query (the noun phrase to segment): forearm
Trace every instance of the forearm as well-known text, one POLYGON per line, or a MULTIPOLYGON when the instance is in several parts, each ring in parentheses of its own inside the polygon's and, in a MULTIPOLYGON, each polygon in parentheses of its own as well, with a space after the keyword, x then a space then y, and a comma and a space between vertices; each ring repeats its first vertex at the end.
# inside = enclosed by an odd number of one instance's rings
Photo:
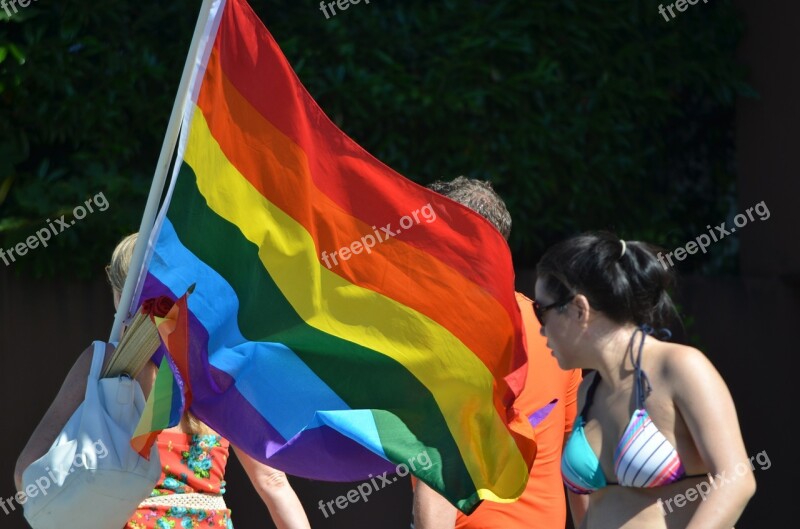
POLYGON ((579 495, 567 490, 566 493, 574 527, 578 528, 583 527, 583 523, 588 507, 589 500, 588 495, 579 495))
POLYGON ((455 526, 456 514, 456 508, 440 495, 423 482, 418 482, 414 492, 414 525, 415 529, 451 529, 455 526))
POLYGON ((755 491, 755 481, 751 473, 732 482, 720 484, 708 494, 700 504, 685 529, 731 529, 738 520, 747 504, 755 491))

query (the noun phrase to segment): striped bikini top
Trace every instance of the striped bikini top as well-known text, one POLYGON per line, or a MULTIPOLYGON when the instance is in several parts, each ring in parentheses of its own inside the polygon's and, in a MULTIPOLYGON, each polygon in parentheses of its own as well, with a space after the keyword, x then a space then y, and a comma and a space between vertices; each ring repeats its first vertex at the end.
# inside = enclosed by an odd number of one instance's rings
POLYGON ((563 480, 568 489, 579 494, 589 494, 608 485, 649 488, 669 484, 687 476, 676 450, 653 423, 645 407, 645 400, 651 389, 648 378, 641 368, 641 356, 646 334, 653 334, 653 329, 643 325, 634 332, 629 345, 630 354, 633 358, 633 346, 636 335, 641 333, 638 355, 634 362, 635 376, 634 390, 637 406, 614 452, 614 470, 618 483, 607 482, 599 461, 584 434, 585 412, 591 404, 600 377, 597 372, 587 391, 585 402, 580 414, 576 418, 572 433, 564 448, 561 465, 563 480))

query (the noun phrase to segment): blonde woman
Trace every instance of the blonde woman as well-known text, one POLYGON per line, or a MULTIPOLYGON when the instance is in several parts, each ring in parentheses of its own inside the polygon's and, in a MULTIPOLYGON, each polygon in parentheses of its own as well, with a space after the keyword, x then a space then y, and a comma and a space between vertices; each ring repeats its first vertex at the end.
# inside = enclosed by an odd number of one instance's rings
MULTIPOLYGON (((150 498, 144 501, 124 529, 232 528, 231 514, 223 499, 225 488, 224 474, 230 446, 228 442, 190 413, 186 413, 178 426, 165 430, 158 436, 157 441, 162 467, 162 474, 150 498)), ((35 430, 17 462, 15 473, 17 489, 21 489, 24 469, 45 454, 69 418, 83 400, 91 361, 93 347, 89 347, 81 355, 69 373, 56 398, 35 430)), ((301 504, 284 473, 259 462, 233 447, 239 460, 279 529, 310 529, 309 521, 301 504)), ((106 270, 112 289, 115 307, 118 306, 136 241, 137 233, 123 239, 114 250, 111 261, 106 270)), ((151 360, 137 378, 145 395, 149 394, 155 381, 157 366, 151 360)), ((110 359, 114 347, 108 343, 106 347, 106 362, 110 359)))

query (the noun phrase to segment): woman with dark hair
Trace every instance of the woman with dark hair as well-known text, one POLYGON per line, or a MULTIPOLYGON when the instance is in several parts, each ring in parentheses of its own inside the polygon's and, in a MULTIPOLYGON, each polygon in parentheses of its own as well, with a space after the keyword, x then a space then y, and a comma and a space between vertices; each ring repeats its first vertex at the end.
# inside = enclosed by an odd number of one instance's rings
POLYGON ((673 285, 673 275, 658 262, 655 247, 639 241, 623 241, 609 232, 580 235, 550 247, 538 263, 534 310, 552 352, 562 369, 582 368, 593 371, 585 377, 579 392, 579 412, 562 457, 562 477, 570 491, 590 495, 586 517, 576 521, 581 529, 638 528, 731 529, 755 491, 754 469, 745 449, 732 397, 723 379, 703 353, 691 347, 666 342, 670 335, 663 327, 678 316, 668 291, 673 285))

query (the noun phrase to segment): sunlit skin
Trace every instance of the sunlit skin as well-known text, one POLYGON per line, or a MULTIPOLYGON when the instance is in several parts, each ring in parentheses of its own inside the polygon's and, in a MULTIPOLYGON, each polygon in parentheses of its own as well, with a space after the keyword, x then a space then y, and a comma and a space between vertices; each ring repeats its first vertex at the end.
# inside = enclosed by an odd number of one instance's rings
MULTIPOLYGON (((741 434, 734 404, 727 387, 718 372, 701 352, 691 347, 668 343, 647 335, 642 355, 642 368, 652 384, 652 391, 646 401, 646 408, 658 429, 676 448, 688 475, 701 475, 665 486, 648 489, 610 485, 589 495, 588 513, 579 523, 579 529, 635 528, 640 529, 731 529, 755 490, 755 481, 741 434), (709 493, 704 501, 698 500, 674 508, 665 515, 659 500, 666 501, 702 482, 710 483, 707 473, 732 475, 737 463, 748 462, 747 471, 709 493)), ((632 323, 618 324, 591 307, 586 297, 580 294, 562 308, 555 308, 544 313, 541 331, 562 369, 582 368, 596 370, 602 378, 586 416, 585 433, 590 446, 598 457, 608 482, 615 482, 613 453, 635 407, 633 391, 634 369, 626 348, 636 327, 632 323)), ((541 280, 536 283, 536 299, 543 307, 555 301, 541 280)), ((584 406, 586 390, 595 375, 589 375, 584 379, 579 392, 579 410, 584 406)))

